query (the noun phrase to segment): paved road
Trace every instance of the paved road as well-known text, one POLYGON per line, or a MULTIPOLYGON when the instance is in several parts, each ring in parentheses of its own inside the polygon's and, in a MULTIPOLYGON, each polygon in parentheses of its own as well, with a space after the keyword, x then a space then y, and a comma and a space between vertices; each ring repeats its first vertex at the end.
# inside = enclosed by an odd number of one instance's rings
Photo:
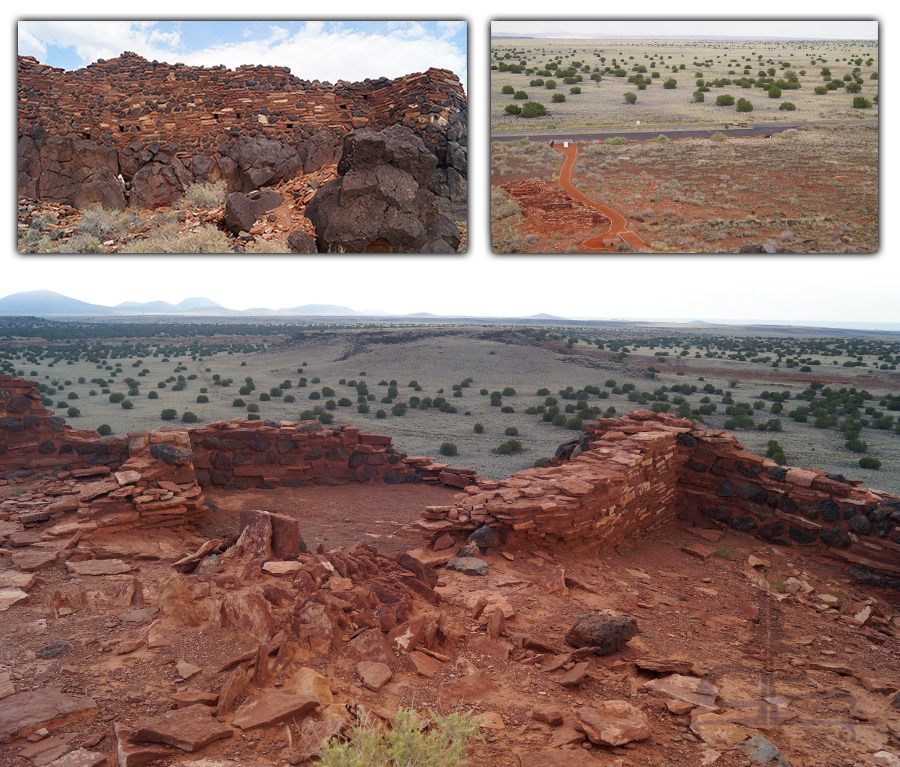
POLYGON ((628 222, 620 213, 613 209, 599 204, 591 200, 571 184, 571 172, 577 156, 577 144, 571 143, 566 148, 558 143, 553 147, 565 155, 566 159, 560 171, 559 182, 565 191, 572 197, 578 199, 601 212, 610 219, 610 224, 604 232, 590 238, 582 243, 582 247, 595 252, 608 250, 603 246, 603 240, 612 236, 618 236, 625 242, 640 250, 649 250, 647 244, 635 233, 628 229, 628 222))
POLYGON ((533 142, 566 141, 601 141, 618 136, 624 136, 630 140, 641 141, 652 140, 663 134, 672 139, 689 139, 708 138, 714 133, 721 132, 731 137, 759 137, 808 124, 878 124, 877 119, 859 120, 800 122, 773 122, 753 124, 748 128, 725 128, 724 123, 708 127, 687 128, 683 126, 674 126, 634 127, 610 129, 571 129, 504 131, 491 134, 491 141, 518 141, 526 137, 533 142))

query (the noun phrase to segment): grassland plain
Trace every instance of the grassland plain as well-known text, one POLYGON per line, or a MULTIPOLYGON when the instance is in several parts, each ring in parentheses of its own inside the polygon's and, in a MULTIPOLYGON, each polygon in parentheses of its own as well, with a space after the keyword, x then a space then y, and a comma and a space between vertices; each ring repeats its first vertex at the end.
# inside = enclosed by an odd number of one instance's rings
POLYGON ((557 127, 634 126, 639 119, 642 125, 714 124, 735 121, 808 121, 877 118, 879 50, 876 41, 828 40, 744 41, 627 39, 623 40, 501 39, 491 40, 491 131, 557 127), (545 104, 547 116, 528 119, 507 114, 506 107, 511 104, 521 106, 529 101, 545 104), (781 79, 786 85, 795 75, 797 87, 781 87, 777 98, 760 86, 781 79), (751 113, 736 112, 736 101, 744 97, 754 106, 751 113), (871 108, 855 109, 853 105, 856 96, 871 101, 871 108), (734 96, 734 105, 716 106, 718 95, 734 96), (571 83, 553 72, 574 69, 571 83), (627 103, 623 95, 629 91, 638 97, 633 104, 627 103), (643 77, 646 88, 642 89, 628 78, 643 77), (708 86, 699 103, 693 93, 708 86), (565 95, 565 101, 553 103, 553 94, 565 95), (781 109, 784 102, 794 105, 794 110, 781 109), (675 87, 664 87, 667 80, 675 80, 675 87), (817 85, 826 90, 817 94, 817 85))
MULTIPOLYGON (((777 249, 805 253, 872 253, 879 249, 878 129, 874 126, 823 125, 789 129, 769 139, 690 140, 616 145, 592 143, 582 145, 572 173, 573 184, 591 199, 610 205, 630 219, 632 228, 657 252, 737 252, 746 244, 768 244, 770 253, 777 249)), ((499 188, 504 183, 528 179, 556 180, 564 157, 546 145, 523 142, 492 142, 491 153, 491 197, 492 243, 495 252, 576 252, 593 231, 580 227, 546 233, 530 226, 516 203, 499 188)))
POLYGON ((185 411, 195 414, 198 424, 249 415, 267 420, 296 420, 316 406, 336 420, 393 436, 396 447, 412 454, 439 457, 442 443, 455 444, 454 464, 471 466, 484 476, 500 479, 552 455, 559 444, 577 436, 584 421, 646 407, 702 418, 709 426, 734 431, 749 450, 764 454, 775 439, 789 465, 817 467, 863 480, 866 485, 900 493, 900 437, 897 414, 900 409, 900 339, 897 334, 856 335, 834 330, 798 336, 798 330, 683 326, 598 326, 523 328, 455 326, 366 329, 348 326, 294 333, 289 325, 278 335, 234 342, 203 339, 212 350, 203 355, 170 339, 143 344, 138 324, 127 341, 92 339, 90 355, 49 349, 38 340, 0 338, 0 370, 40 381, 47 406, 65 417, 69 406, 81 413, 67 420, 78 428, 94 428, 106 423, 115 434, 179 424, 185 411), (506 455, 497 449, 512 437, 521 443, 521 449, 506 455), (881 470, 859 468, 860 456, 881 461, 881 470), (846 445, 853 437, 864 443, 864 452, 855 452, 846 445), (161 420, 163 409, 175 410, 175 420, 161 420), (397 404, 407 405, 403 416, 392 412, 397 404))

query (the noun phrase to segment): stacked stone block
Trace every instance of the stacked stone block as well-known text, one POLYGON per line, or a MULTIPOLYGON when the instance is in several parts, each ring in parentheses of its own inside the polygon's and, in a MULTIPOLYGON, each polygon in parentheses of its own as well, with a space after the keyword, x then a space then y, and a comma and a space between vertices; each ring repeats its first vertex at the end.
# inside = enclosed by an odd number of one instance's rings
POLYGON ((215 422, 190 431, 195 469, 198 481, 202 487, 216 486, 239 490, 254 487, 325 485, 342 485, 379 479, 388 484, 420 481, 415 468, 403 462, 406 454, 395 451, 388 436, 372 434, 348 425, 329 427, 315 421, 283 422, 279 424, 241 419, 215 422))
POLYGON ((107 467, 116 468, 122 460, 123 440, 103 439, 94 431, 73 429, 60 417, 47 410, 42 403, 37 382, 0 374, 0 483, 4 484, 20 475, 28 476, 36 472, 47 472, 64 468, 107 467))
POLYGON ((770 459, 747 452, 732 434, 668 415, 639 410, 619 419, 599 419, 586 427, 588 440, 568 452, 573 458, 554 459, 552 467, 524 470, 498 482, 478 479, 457 496, 453 505, 426 508, 417 524, 429 536, 469 532, 485 524, 501 530, 508 542, 594 551, 640 535, 676 519, 676 515, 700 527, 731 528, 772 543, 812 547, 852 565, 859 565, 892 577, 900 576, 900 498, 889 493, 859 487, 860 482, 813 469, 782 467, 770 459))

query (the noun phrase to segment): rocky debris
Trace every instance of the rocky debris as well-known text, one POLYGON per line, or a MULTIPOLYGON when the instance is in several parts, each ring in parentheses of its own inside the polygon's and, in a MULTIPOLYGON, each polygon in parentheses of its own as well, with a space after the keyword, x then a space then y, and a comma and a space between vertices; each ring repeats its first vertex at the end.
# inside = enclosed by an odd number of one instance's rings
POLYGON ((51 762, 47 767, 108 767, 109 761, 105 755, 85 749, 77 749, 51 762))
POLYGON ((559 707, 553 704, 539 704, 532 710, 532 718, 538 721, 544 722, 554 727, 557 727, 563 724, 563 715, 559 707))
POLYGON ((356 667, 360 678, 364 686, 368 689, 376 692, 382 688, 390 679, 392 675, 391 667, 386 664, 373 662, 359 662, 356 667))
POLYGON ((66 561, 66 567, 72 572, 78 575, 85 576, 97 576, 121 574, 131 572, 132 568, 129 564, 118 559, 110 559, 106 560, 66 561))
POLYGON ((379 132, 366 129, 344 135, 341 159, 337 167, 340 177, 322 187, 306 207, 306 214, 316 228, 318 251, 323 252, 409 252, 454 253, 460 244, 459 230, 449 218, 440 212, 436 195, 429 187, 438 160, 412 130, 398 125, 379 132))
POLYGON ((275 724, 290 719, 301 719, 314 711, 320 706, 319 699, 313 695, 300 695, 283 691, 274 690, 260 693, 249 697, 240 707, 237 711, 232 725, 245 731, 275 724))
POLYGON ((565 638, 566 643, 575 648, 589 647, 594 648, 597 654, 606 655, 616 652, 636 635, 639 631, 637 622, 634 618, 627 616, 613 616, 602 614, 585 613, 578 616, 565 638))
POLYGON ((249 232, 260 216, 282 204, 285 198, 267 187, 247 194, 237 193, 227 194, 225 202, 225 214, 224 225, 226 229, 236 235, 242 232, 249 232))
POLYGON ((646 739, 651 735, 648 716, 632 705, 624 701, 600 701, 589 707, 583 707, 577 710, 575 728, 585 733, 592 743, 608 746, 620 746, 630 742, 646 739))
POLYGON ((442 705, 449 706, 455 706, 467 703, 476 703, 482 700, 497 689, 496 685, 486 671, 482 670, 456 679, 442 681, 439 685, 437 691, 438 698, 442 705))
POLYGON ((707 681, 678 674, 672 674, 668 676, 646 682, 639 688, 643 691, 664 699, 672 699, 685 702, 697 706, 702 706, 712 711, 719 711, 715 700, 718 693, 717 688, 707 681))
POLYGON ((753 736, 741 743, 736 744, 735 748, 745 752, 747 756, 750 760, 766 767, 790 767, 790 763, 784 757, 780 752, 777 747, 762 735, 757 734, 753 736))
POLYGON ((97 705, 93 698, 82 695, 63 694, 63 687, 59 686, 13 694, 0 701, 0 744, 16 736, 26 736, 43 727, 60 727, 68 723, 93 720, 98 712, 97 705))
POLYGON ((59 658, 72 652, 73 648, 69 643, 61 640, 57 640, 36 650, 36 656, 45 660, 59 658))
POLYGON ((552 749, 518 755, 520 767, 597 767, 598 761, 584 751, 560 750, 552 749))
POLYGON ((456 557, 449 559, 446 563, 446 568, 455 570, 467 575, 472 575, 483 576, 487 575, 489 567, 487 562, 479 558, 472 556, 465 556, 461 557, 456 557))
POLYGON ((183 751, 194 752, 216 740, 232 737, 233 732, 231 728, 218 722, 213 718, 211 709, 205 705, 200 704, 174 710, 141 722, 127 737, 131 743, 159 743, 173 746, 183 751))
POLYGON ((690 730, 708 745, 717 749, 729 748, 748 739, 755 734, 755 730, 751 730, 733 723, 724 717, 714 713, 705 713, 698 716, 690 725, 690 730))
POLYGON ((7 610, 12 606, 28 599, 28 593, 16 587, 5 587, 0 589, 0 612, 7 610))
POLYGON ((293 231, 288 236, 286 242, 288 249, 293 253, 318 253, 315 238, 306 232, 302 231, 293 231))

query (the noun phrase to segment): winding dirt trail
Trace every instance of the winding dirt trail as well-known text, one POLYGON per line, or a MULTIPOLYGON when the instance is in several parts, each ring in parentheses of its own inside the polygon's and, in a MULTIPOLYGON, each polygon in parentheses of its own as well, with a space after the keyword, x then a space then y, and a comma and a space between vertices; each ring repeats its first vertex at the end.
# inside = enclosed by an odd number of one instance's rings
POLYGON ((638 250, 648 251, 649 247, 637 234, 628 229, 628 223, 625 217, 613 209, 599 204, 589 199, 571 184, 571 172, 577 156, 577 144, 570 141, 568 146, 564 147, 561 142, 554 144, 554 148, 565 155, 566 159, 560 171, 559 183, 570 196, 581 201, 598 210, 609 219, 610 223, 605 232, 594 236, 584 241, 581 247, 592 252, 603 252, 609 249, 603 245, 603 240, 616 236, 638 250))

